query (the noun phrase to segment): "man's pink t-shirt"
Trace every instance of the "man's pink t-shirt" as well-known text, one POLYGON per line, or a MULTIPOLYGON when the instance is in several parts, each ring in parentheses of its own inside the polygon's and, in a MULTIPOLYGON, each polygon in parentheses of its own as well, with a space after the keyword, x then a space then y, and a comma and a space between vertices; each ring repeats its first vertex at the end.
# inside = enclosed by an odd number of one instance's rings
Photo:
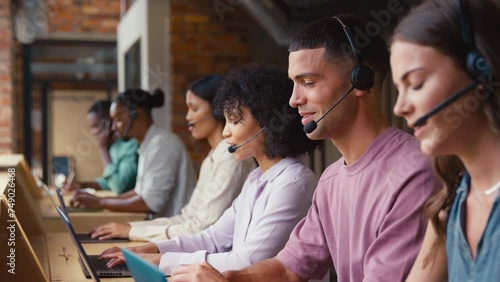
POLYGON ((354 164, 345 165, 343 157, 328 167, 322 175, 314 195, 312 205, 307 215, 295 228, 286 246, 278 255, 278 259, 291 271, 303 278, 310 279, 321 279, 333 262, 339 281, 403 281, 408 274, 420 249, 425 231, 422 209, 425 202, 434 192, 439 185, 433 172, 430 159, 422 154, 418 143, 414 137, 394 127, 390 127, 381 134, 354 164))

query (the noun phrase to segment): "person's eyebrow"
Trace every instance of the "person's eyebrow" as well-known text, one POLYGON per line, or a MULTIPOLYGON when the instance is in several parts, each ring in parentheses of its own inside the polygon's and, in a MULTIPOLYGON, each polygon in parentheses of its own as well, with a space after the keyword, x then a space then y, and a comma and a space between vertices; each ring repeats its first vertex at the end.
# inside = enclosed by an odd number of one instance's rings
POLYGON ((297 75, 293 78, 290 79, 292 79, 299 80, 305 77, 320 77, 320 74, 311 72, 307 72, 309 73, 302 73, 297 75))
MULTIPOLYGON (((407 80, 408 76, 412 73, 414 72, 423 70, 423 67, 418 67, 411 69, 407 71, 401 76, 400 81, 404 81, 407 80)), ((398 85, 395 83, 393 84, 397 87, 398 85)))

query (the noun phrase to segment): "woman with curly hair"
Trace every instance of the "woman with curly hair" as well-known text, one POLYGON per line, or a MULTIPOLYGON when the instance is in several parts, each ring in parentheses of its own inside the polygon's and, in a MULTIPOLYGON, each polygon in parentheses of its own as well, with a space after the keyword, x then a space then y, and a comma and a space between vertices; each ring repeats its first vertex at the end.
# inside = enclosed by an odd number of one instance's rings
POLYGON ((427 202, 427 214, 430 220, 421 250, 411 271, 407 281, 444 281, 447 275, 449 281, 499 281, 500 277, 500 160, 500 96, 497 82, 500 77, 500 33, 497 27, 500 14, 500 5, 498 1, 446 0, 435 0, 426 2, 411 12, 396 28, 391 45, 393 78, 399 89, 399 96, 394 109, 396 114, 406 119, 420 141, 421 150, 428 155, 434 156, 436 172, 442 179, 443 189, 427 202))
MULTIPOLYGON (((232 71, 226 78, 219 91, 215 102, 218 112, 223 112, 226 119, 226 124, 223 134, 230 146, 229 149, 239 161, 253 157, 260 166, 250 174, 243 187, 241 193, 216 223, 198 234, 186 237, 182 236, 166 241, 162 241, 130 248, 157 266, 167 274, 180 265, 207 262, 220 271, 235 270, 274 256, 283 248, 293 228, 306 214, 311 204, 312 196, 317 183, 316 175, 301 161, 304 153, 313 151, 320 141, 309 140, 302 129, 301 118, 297 110, 290 107, 288 102, 293 85, 286 72, 272 67, 254 65, 232 71)), ((123 256, 115 247, 103 253, 102 258, 112 258, 108 263, 109 268, 123 262, 123 256)))

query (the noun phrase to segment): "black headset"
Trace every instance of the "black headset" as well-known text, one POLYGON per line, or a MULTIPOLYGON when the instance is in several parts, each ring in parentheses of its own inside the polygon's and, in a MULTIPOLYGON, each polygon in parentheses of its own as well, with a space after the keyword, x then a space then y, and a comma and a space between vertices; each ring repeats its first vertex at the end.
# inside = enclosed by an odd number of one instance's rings
POLYGON ((118 99, 126 105, 129 111, 129 115, 131 118, 133 120, 137 118, 138 114, 136 108, 137 110, 137 106, 133 107, 135 106, 131 105, 124 93, 120 93, 118 99))
POLYGON ((416 120, 413 124, 414 127, 423 125, 431 117, 435 115, 471 91, 475 89, 478 85, 482 84, 488 92, 493 93, 490 87, 484 81, 489 79, 487 76, 491 75, 491 68, 485 57, 480 52, 475 44, 472 30, 472 24, 469 18, 469 13, 466 4, 466 0, 458 0, 463 41, 464 41, 467 52, 465 57, 466 71, 473 81, 473 82, 463 88, 438 104, 424 115, 416 120))
POLYGON ((98 101, 96 102, 97 108, 96 112, 98 119, 99 117, 99 128, 102 129, 109 125, 111 121, 110 122, 109 113, 109 108, 108 110, 108 114, 106 117, 104 113, 105 111, 105 110, 102 104, 106 101, 98 101))
POLYGON ((131 118, 132 119, 136 119, 138 114, 137 113, 136 109, 132 108, 133 109, 129 109, 129 114, 131 118))
POLYGON ((350 80, 352 85, 355 89, 364 90, 369 90, 374 84, 375 78, 373 70, 368 66, 363 63, 361 56, 361 52, 357 52, 354 43, 353 39, 352 34, 349 27, 344 24, 342 20, 337 17, 332 17, 335 19, 342 25, 345 34, 347 38, 352 49, 356 64, 356 67, 351 71, 350 80))
POLYGON ((458 0, 460 9, 461 20, 462 34, 463 39, 467 49, 466 60, 466 67, 467 71, 472 78, 475 79, 479 76, 486 76, 491 74, 491 68, 485 57, 482 55, 475 44, 474 38, 472 30, 472 24, 469 18, 469 12, 465 0, 458 0))

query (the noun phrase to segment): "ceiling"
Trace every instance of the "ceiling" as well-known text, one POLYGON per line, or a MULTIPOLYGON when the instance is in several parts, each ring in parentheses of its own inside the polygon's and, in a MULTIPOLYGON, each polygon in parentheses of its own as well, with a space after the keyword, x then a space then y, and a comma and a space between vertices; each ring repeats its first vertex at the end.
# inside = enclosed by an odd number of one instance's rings
POLYGON ((320 18, 332 16, 345 13, 354 14, 364 17, 368 20, 372 20, 379 15, 389 16, 390 23, 384 27, 387 33, 404 12, 395 13, 390 11, 398 10, 403 11, 407 11, 409 7, 415 3, 419 2, 419 0, 353 0, 349 1, 335 0, 254 0, 252 1, 242 1, 242 3, 253 17, 257 20, 279 45, 288 45, 294 34, 302 27, 306 24, 320 18))
POLYGON ((388 1, 386 0, 374 0, 366 1, 354 0, 348 1, 316 0, 272 0, 287 16, 291 21, 308 22, 323 17, 331 16, 343 13, 352 13, 364 16, 368 15, 371 10, 377 11, 386 8, 388 1))

